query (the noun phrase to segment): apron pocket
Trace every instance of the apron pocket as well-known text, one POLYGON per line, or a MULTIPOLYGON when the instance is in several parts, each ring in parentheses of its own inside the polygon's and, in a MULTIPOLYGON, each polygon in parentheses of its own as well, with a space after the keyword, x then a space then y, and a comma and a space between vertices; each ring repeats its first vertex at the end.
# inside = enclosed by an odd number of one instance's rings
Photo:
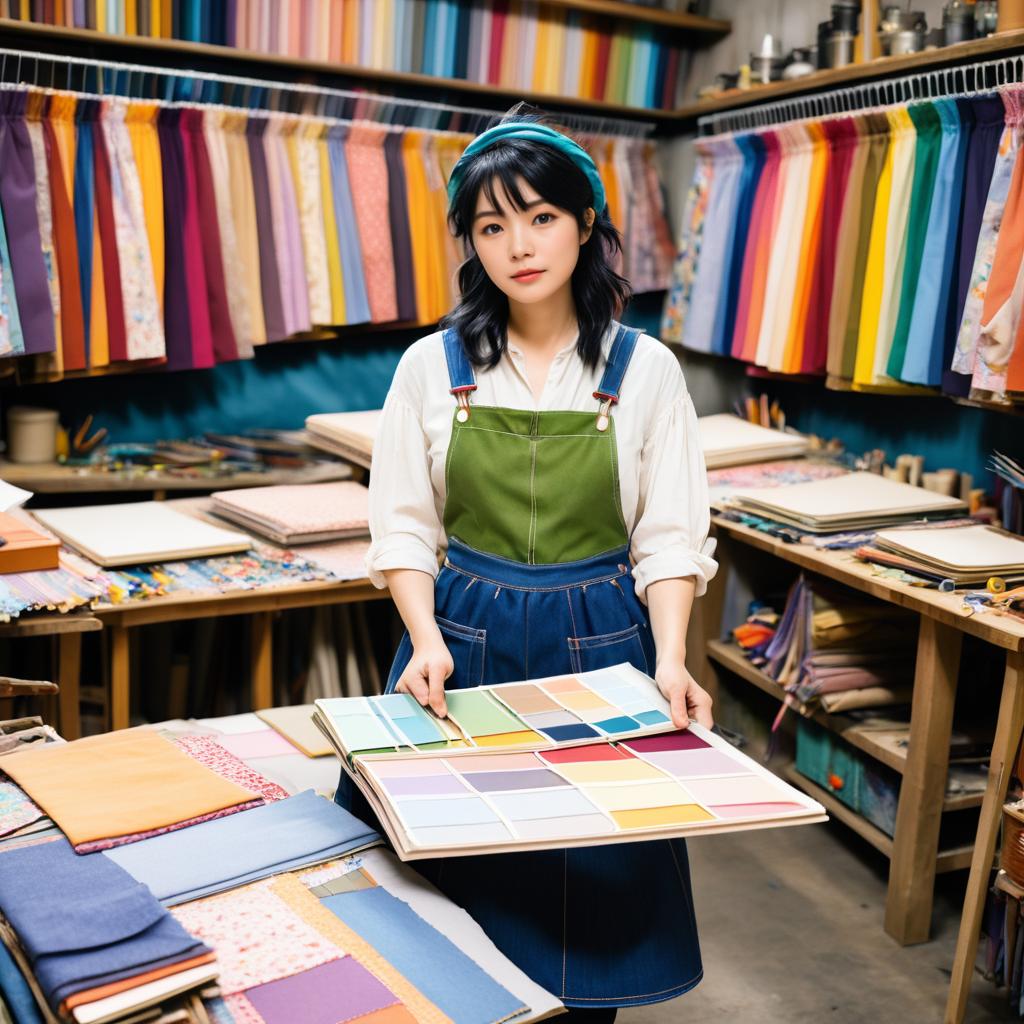
POLYGON ((585 672, 609 667, 626 661, 648 674, 648 662, 640 634, 641 625, 636 624, 628 628, 615 632, 596 636, 580 638, 572 637, 568 638, 569 653, 574 672, 585 672))
POLYGON ((486 645, 486 630, 467 627, 435 614, 436 622, 454 662, 454 670, 446 685, 455 688, 482 686, 486 645))

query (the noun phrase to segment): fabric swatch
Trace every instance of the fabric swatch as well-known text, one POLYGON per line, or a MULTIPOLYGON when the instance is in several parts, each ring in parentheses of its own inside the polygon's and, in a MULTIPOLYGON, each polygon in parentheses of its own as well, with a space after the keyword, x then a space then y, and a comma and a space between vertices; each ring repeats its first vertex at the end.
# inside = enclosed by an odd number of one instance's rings
POLYGON ((230 995, 305 971, 341 957, 344 953, 307 924, 271 890, 271 881, 267 880, 226 893, 202 899, 174 908, 173 915, 187 930, 217 950, 220 971, 218 983, 223 995, 230 995))
POLYGON ((15 784, 7 781, 0 781, 0 836, 7 835, 44 817, 42 810, 34 804, 25 792, 15 784))
POLYGON ((495 1024, 525 1010, 520 1000, 501 986, 444 936, 425 921, 407 904, 380 887, 325 898, 323 904, 370 944, 457 1024, 495 1024))
POLYGON ((106 854, 136 879, 147 884, 157 898, 171 906, 355 851, 379 842, 379 835, 340 807, 310 790, 245 812, 151 839, 144 843, 121 847, 106 854))
POLYGON ((233 782, 258 795, 266 802, 284 799, 289 795, 287 791, 253 769, 237 756, 226 749, 222 741, 223 737, 195 736, 181 736, 175 738, 174 742, 191 757, 226 779, 233 782))
POLYGON ((216 737, 217 742, 227 751, 241 759, 257 758, 295 754, 298 750, 274 729, 250 733, 232 734, 216 737))
POLYGON ((75 845, 143 833, 252 801, 256 794, 224 779, 185 754, 172 742, 150 731, 132 730, 77 740, 66 744, 52 744, 6 756, 3 770, 43 808, 75 845))
POLYGON ((369 1013, 399 1004, 397 997, 372 974, 349 955, 300 974, 251 989, 246 996, 267 1024, 294 1024, 297 1020, 307 1024, 341 1024, 369 1013))

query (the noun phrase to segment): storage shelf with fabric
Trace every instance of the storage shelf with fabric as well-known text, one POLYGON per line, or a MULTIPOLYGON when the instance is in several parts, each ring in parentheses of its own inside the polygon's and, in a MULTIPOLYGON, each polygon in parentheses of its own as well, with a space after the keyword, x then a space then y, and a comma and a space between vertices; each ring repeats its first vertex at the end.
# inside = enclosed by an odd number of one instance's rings
MULTIPOLYGON (((875 574, 870 567, 844 551, 832 551, 784 541, 717 515, 713 518, 720 569, 703 600, 697 604, 688 637, 687 666, 696 677, 721 686, 737 677, 761 690, 778 693, 778 684, 765 678, 722 640, 723 631, 735 624, 724 617, 745 606, 743 596, 754 593, 756 579, 780 584, 799 570, 913 613, 919 619, 909 732, 893 838, 865 820, 821 786, 792 771, 787 776, 891 859, 885 918, 885 931, 903 945, 928 940, 935 873, 971 865, 946 1017, 949 1024, 963 1020, 1006 787, 1024 725, 1024 623, 1015 617, 964 613, 961 596, 913 586, 875 574), (975 799, 945 802, 955 702, 964 636, 973 636, 993 649, 991 653, 1004 660, 987 782, 973 847, 960 845, 940 849, 940 829, 949 810, 960 813, 977 806, 975 799), (728 679, 716 675, 722 666, 728 670, 728 679)), ((883 753, 864 749, 870 742, 856 732, 843 737, 856 752, 883 753)), ((878 759, 893 767, 892 757, 878 759)))
POLYGON ((102 11, 50 10, 44 23, 34 7, 9 0, 0 6, 0 27, 12 33, 162 50, 225 59, 288 63, 312 73, 342 75, 394 84, 443 86, 447 89, 636 114, 643 110, 670 112, 678 105, 688 51, 714 42, 730 32, 729 22, 609 0, 516 0, 510 4, 486 0, 391 0, 370 5, 341 0, 312 5, 293 0, 256 0, 231 8, 198 2, 160 3, 155 15, 148 1, 109 0, 102 11))
MULTIPOLYGON (((697 158, 674 280, 663 323, 663 337, 694 351, 736 359, 752 374, 821 379, 826 388, 869 394, 969 398, 987 410, 1001 411, 1024 399, 1024 342, 1017 343, 1021 304, 1019 208, 1024 201, 1017 158, 1024 89, 1024 58, 1004 57, 843 88, 841 76, 830 90, 763 105, 753 93, 749 108, 702 116, 697 158)), ((985 44, 1004 54, 1009 43, 985 44)), ((986 52, 970 44, 961 55, 986 52)))

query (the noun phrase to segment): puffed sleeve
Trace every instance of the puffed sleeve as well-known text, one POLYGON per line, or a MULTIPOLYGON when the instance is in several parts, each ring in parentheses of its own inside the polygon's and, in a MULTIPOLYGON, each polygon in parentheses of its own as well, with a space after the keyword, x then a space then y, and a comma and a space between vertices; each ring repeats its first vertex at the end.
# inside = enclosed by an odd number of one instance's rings
POLYGON ((717 563, 712 557, 716 542, 709 538, 710 512, 705 460, 700 446, 696 413, 680 369, 673 356, 674 367, 662 378, 662 399, 645 438, 641 458, 637 517, 631 541, 635 586, 638 597, 646 603, 645 591, 649 584, 665 578, 695 577, 697 596, 706 592, 707 584, 717 570, 717 563))
POLYGON ((374 458, 369 487, 369 523, 372 542, 365 563, 370 582, 380 589, 387 585, 382 570, 404 568, 421 570, 436 577, 438 570, 438 553, 442 530, 429 471, 428 444, 423 425, 421 390, 410 359, 402 358, 385 402, 374 441, 374 458))

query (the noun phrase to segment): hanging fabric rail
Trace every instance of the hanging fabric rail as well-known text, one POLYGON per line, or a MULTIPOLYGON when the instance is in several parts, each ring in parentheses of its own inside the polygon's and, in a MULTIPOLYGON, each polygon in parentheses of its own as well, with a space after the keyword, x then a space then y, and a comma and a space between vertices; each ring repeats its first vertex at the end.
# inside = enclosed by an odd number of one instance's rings
POLYGON ((1024 56, 1011 56, 976 63, 914 73, 909 75, 806 95, 764 104, 757 104, 754 90, 752 105, 704 116, 698 119, 698 129, 703 134, 753 130, 792 120, 859 112, 865 109, 902 102, 979 94, 1024 80, 1024 56))
MULTIPOLYGON (((124 366, 194 369, 252 356, 256 347, 338 325, 370 324, 432 325, 455 304, 457 271, 464 255, 447 228, 446 182, 471 134, 494 119, 496 112, 322 87, 0 49, 0 356, 36 355, 35 372, 51 378, 124 366), (422 118, 434 110, 460 131, 393 123, 402 112, 422 118), (68 87, 81 71, 81 89, 68 87), (20 81, 30 68, 33 82, 20 81)), ((639 293, 668 287, 674 252, 654 160, 655 143, 637 135, 650 125, 574 115, 607 186, 610 214, 625 238, 618 265, 639 293)))
POLYGON ((828 375, 831 386, 874 392, 908 393, 939 389, 953 396, 1005 402, 1024 393, 1024 158, 1020 158, 1024 116, 1024 57, 1011 57, 788 101, 708 120, 708 126, 731 129, 696 140, 697 166, 687 202, 661 336, 695 350, 728 355, 777 374, 828 375))
MULTIPOLYGON (((67 89, 71 88, 70 69, 72 65, 126 76, 126 94, 131 98, 131 84, 136 75, 175 80, 186 85, 205 82, 281 94, 291 94, 308 99, 350 101, 362 104, 377 104, 383 107, 409 108, 413 113, 443 112, 490 120, 501 115, 501 110, 462 106, 364 91, 348 90, 295 82, 268 80, 220 73, 170 69, 166 67, 112 61, 0 47, 0 82, 6 81, 7 60, 11 60, 16 82, 20 82, 20 73, 24 62, 31 62, 34 68, 33 84, 40 84, 38 63, 63 64, 69 67, 69 78, 64 84, 67 89)), ((655 123, 571 112, 559 112, 558 119, 571 129, 598 134, 615 134, 630 137, 643 137, 655 129, 655 123)), ((375 118, 366 113, 361 107, 357 117, 375 118)), ((56 85, 51 74, 49 84, 52 89, 56 85)), ((426 123, 417 127, 435 127, 426 123)))

